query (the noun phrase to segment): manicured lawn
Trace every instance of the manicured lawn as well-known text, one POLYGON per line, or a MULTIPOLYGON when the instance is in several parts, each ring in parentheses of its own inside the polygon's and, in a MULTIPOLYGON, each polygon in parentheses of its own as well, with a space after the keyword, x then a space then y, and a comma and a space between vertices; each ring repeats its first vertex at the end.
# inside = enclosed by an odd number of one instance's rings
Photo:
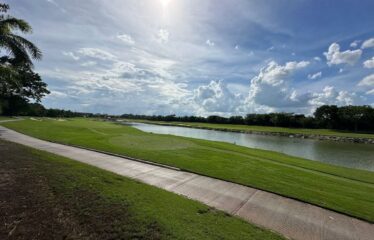
POLYGON ((48 120, 38 121, 27 120, 15 122, 3 123, 2 125, 39 138, 88 147, 170 165, 198 173, 231 181, 288 196, 374 222, 374 172, 344 168, 307 160, 274 152, 247 148, 227 143, 217 142, 166 135, 146 133, 131 127, 112 123, 79 119, 65 121, 48 120))
POLYGON ((0 212, 5 211, 1 218, 0 235, 5 239, 13 228, 12 239, 58 239, 64 236, 68 239, 233 239, 256 239, 261 240, 284 239, 269 231, 261 229, 242 220, 228 215, 199 203, 169 192, 84 164, 68 159, 8 142, 0 141, 1 168, 12 181, 3 181, 0 186, 1 206, 0 212), (12 220, 19 215, 19 208, 23 208, 18 222, 15 229, 12 220))
POLYGON ((130 121, 149 123, 159 124, 166 125, 181 126, 201 128, 220 130, 225 129, 225 130, 244 131, 272 132, 279 133, 301 134, 310 135, 315 135, 338 136, 342 137, 365 138, 374 138, 374 133, 356 133, 352 132, 342 131, 327 129, 309 129, 287 128, 279 127, 257 126, 244 125, 228 124, 218 124, 206 123, 184 122, 171 122, 159 121, 137 120, 132 120, 130 121))
POLYGON ((13 118, 5 116, 4 116, 0 116, 0 121, 3 120, 9 120, 13 118))

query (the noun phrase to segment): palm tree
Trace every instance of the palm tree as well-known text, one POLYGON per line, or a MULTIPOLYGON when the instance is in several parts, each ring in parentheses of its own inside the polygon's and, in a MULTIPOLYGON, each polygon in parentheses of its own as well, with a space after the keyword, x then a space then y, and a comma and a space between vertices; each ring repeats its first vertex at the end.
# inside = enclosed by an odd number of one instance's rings
MULTIPOLYGON (((26 64, 32 67, 32 63, 31 59, 41 59, 42 55, 41 50, 31 42, 24 38, 12 32, 19 31, 25 34, 33 32, 31 26, 25 21, 21 19, 18 19, 8 15, 0 15, 0 49, 4 49, 8 52, 9 56, 0 57, 0 63, 5 63, 7 62, 16 65, 22 64, 26 64)), ((0 8, 1 12, 5 12, 9 9, 7 5, 1 5, 0 8)))

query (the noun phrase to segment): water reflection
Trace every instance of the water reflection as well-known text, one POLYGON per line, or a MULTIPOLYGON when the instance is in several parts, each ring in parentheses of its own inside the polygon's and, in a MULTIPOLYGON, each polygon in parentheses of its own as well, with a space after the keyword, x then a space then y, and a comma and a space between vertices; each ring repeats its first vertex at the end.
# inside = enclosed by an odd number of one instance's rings
POLYGON ((164 134, 168 134, 187 137, 226 142, 248 147, 275 151, 312 160, 353 168, 363 169, 367 170, 374 171, 374 145, 368 144, 363 144, 340 142, 324 141, 309 139, 290 138, 278 136, 273 136, 250 134, 217 131, 211 130, 188 128, 184 127, 164 126, 139 123, 131 123, 132 126, 143 131, 164 134))

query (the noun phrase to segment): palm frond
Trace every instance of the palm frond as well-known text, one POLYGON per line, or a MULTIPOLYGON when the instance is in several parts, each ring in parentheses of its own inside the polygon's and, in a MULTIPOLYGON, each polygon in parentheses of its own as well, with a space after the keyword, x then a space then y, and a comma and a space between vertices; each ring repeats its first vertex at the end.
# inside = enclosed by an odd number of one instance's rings
POLYGON ((0 37, 0 48, 4 48, 14 58, 15 62, 22 63, 27 63, 31 65, 32 65, 32 62, 24 45, 20 43, 11 36, 7 35, 5 35, 0 37))
POLYGON ((24 38, 20 36, 12 34, 9 34, 9 37, 13 38, 14 40, 30 53, 32 58, 38 60, 40 60, 42 57, 42 53, 40 49, 35 45, 31 42, 24 38))
POLYGON ((30 25, 25 21, 24 20, 15 18, 10 16, 6 16, 5 18, 0 20, 0 29, 5 31, 8 30, 8 31, 15 30, 19 30, 24 33, 31 33, 32 31, 32 29, 30 25))

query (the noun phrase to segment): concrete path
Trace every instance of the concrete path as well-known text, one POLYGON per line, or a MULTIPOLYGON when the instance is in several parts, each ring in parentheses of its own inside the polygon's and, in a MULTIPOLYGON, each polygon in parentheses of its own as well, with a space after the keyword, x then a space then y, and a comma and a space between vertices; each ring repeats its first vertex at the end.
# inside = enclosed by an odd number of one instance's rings
POLYGON ((244 219, 249 222, 272 230, 292 239, 309 240, 344 240, 348 239, 369 240, 374 240, 374 225, 348 216, 274 194, 248 187, 190 173, 135 161, 79 148, 48 142, 24 135, 0 126, 0 138, 25 145, 33 148, 46 151, 95 166, 137 180, 198 201, 244 219))

